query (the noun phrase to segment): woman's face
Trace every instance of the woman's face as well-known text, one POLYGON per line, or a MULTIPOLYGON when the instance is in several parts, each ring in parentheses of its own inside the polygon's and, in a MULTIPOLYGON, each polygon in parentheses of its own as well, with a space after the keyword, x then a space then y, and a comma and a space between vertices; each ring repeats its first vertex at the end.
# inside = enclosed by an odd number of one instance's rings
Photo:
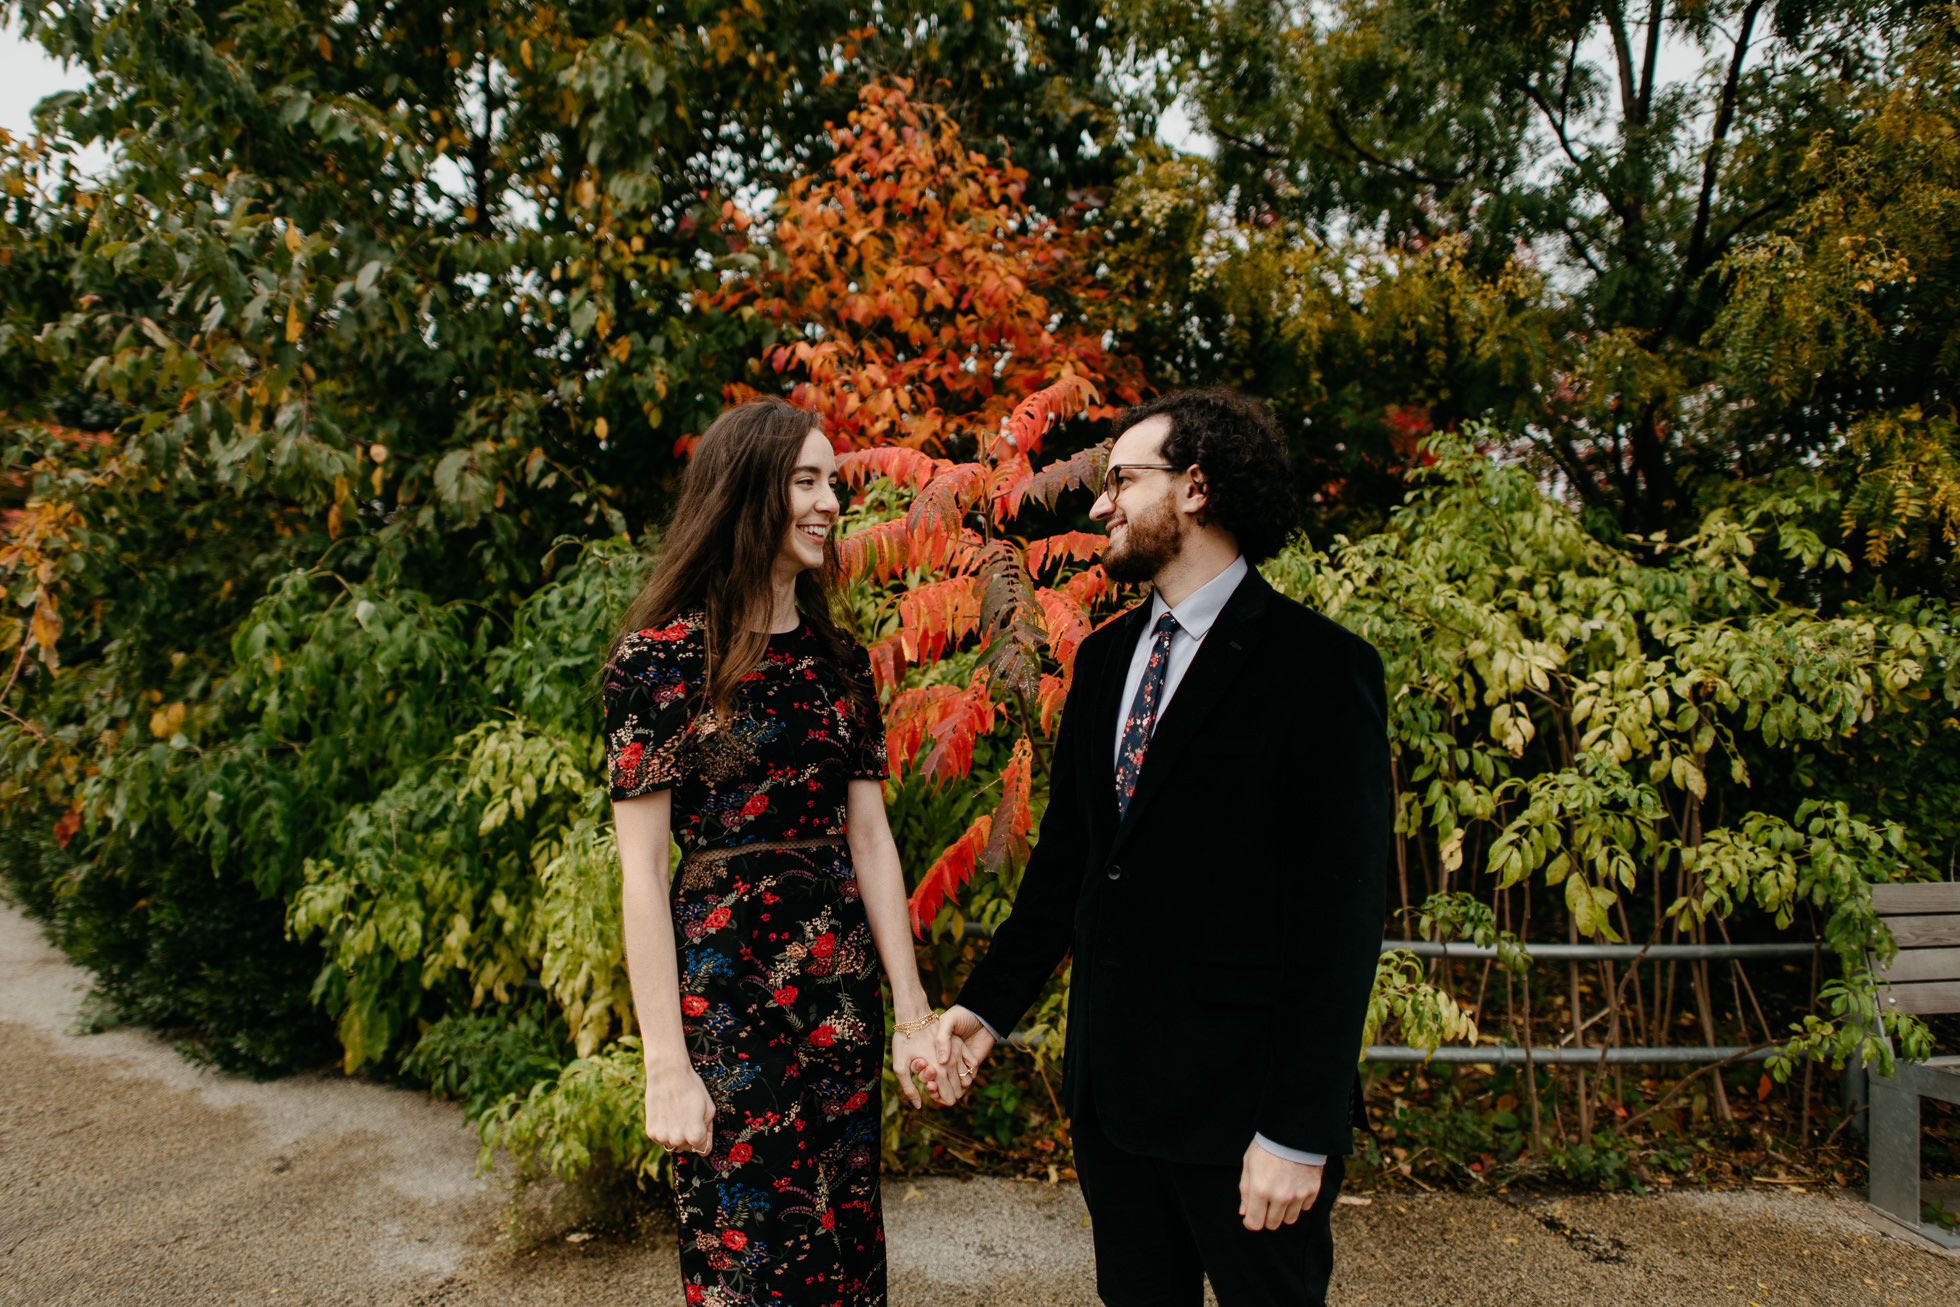
POLYGON ((799 571, 823 567, 826 539, 834 528, 841 506, 832 484, 836 474, 836 459, 830 443, 820 430, 812 429, 806 437, 789 485, 790 527, 779 554, 779 562, 786 570, 799 571))

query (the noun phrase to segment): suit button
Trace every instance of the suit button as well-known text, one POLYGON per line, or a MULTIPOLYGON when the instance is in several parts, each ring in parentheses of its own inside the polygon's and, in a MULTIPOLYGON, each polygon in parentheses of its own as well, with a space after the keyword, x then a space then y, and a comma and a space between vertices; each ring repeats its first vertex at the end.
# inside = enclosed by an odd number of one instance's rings
POLYGON ((1120 880, 1122 875, 1122 868, 1116 864, 1111 864, 1106 873, 1107 878, 1113 881, 1120 880))

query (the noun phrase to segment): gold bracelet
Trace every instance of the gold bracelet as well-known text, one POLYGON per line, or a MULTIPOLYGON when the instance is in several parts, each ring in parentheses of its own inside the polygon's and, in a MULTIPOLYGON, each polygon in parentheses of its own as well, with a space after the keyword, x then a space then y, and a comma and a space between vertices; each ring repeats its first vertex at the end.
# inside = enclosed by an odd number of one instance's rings
POLYGON ((894 1022, 894 1029, 897 1034, 909 1036, 935 1023, 939 1018, 939 1012, 933 1012, 926 1017, 912 1022, 894 1022))

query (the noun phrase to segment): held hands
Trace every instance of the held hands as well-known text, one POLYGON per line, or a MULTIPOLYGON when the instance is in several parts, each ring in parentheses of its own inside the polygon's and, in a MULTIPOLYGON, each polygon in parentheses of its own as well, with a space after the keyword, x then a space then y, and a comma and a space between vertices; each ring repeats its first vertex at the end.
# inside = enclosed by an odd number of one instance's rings
POLYGON ((949 1103, 972 1087, 979 1067, 994 1045, 994 1038, 974 1013, 959 1004, 946 1011, 932 1029, 933 1037, 932 1068, 941 1080, 951 1082, 958 1091, 949 1103))
POLYGON ((904 1094, 914 1107, 921 1107, 924 1101, 914 1084, 915 1079, 925 1085, 926 1093, 936 1105, 952 1106, 972 1087, 975 1072, 995 1042, 975 1014, 957 1005, 940 1015, 935 1022, 909 1035, 894 1035, 893 1066, 904 1094))
POLYGON ((691 1066, 683 1065, 664 1071, 648 1066, 645 1100, 646 1135, 670 1151, 708 1154, 712 1149, 715 1107, 705 1085, 691 1066))
POLYGON ((943 1073, 935 1059, 934 1030, 946 1020, 943 1015, 934 1024, 910 1033, 894 1033, 892 1043, 892 1065, 901 1093, 914 1108, 923 1107, 928 1096, 936 1106, 952 1106, 960 1098, 963 1088, 957 1078, 943 1073), (924 1097, 919 1087, 922 1083, 924 1088, 924 1097))
POLYGON ((1323 1167, 1289 1161, 1270 1152, 1255 1140, 1249 1144, 1244 1158, 1239 1186, 1241 1197, 1239 1212, 1245 1228, 1252 1231, 1277 1229, 1294 1223, 1315 1201, 1321 1188, 1323 1167))

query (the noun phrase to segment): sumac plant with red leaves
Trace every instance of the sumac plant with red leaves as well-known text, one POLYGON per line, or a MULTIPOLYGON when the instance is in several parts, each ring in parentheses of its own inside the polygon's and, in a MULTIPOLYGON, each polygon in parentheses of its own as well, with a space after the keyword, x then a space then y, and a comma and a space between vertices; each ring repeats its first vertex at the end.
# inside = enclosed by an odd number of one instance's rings
MULTIPOLYGON (((1135 400, 1141 373, 1134 360, 1107 353, 1088 233, 1032 212, 1023 201, 1026 173, 967 149, 944 112, 913 100, 903 82, 866 88, 847 124, 832 132, 836 153, 826 170, 793 181, 769 226, 729 208, 724 217, 749 247, 751 270, 704 297, 704 308, 760 315, 770 329, 761 374, 778 376, 789 399, 822 415, 840 450, 839 471, 857 498, 840 551, 861 603, 895 771, 943 785, 973 782, 978 742, 998 736, 1006 761, 979 783, 995 800, 935 854, 910 897, 913 926, 922 934, 980 866, 999 873, 1025 846, 1077 645, 1124 602, 1095 563, 1102 536, 1055 527, 1065 492, 1094 493, 1107 454, 1101 445, 1044 459, 1044 442, 1059 421, 1113 414, 1105 400, 1135 400)), ((757 392, 733 385, 731 400, 757 392)))

